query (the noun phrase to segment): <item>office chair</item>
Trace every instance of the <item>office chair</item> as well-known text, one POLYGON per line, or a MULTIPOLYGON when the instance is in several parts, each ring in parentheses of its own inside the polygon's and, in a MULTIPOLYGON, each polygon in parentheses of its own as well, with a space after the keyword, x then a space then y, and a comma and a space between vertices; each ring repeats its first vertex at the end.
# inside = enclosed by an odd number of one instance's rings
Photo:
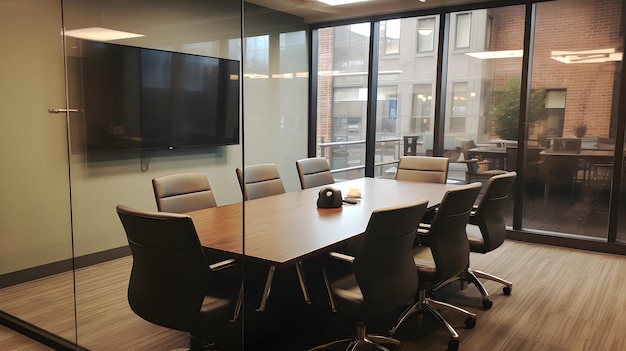
POLYGON ((285 189, 281 179, 277 168, 275 164, 259 164, 255 165, 249 165, 244 168, 237 168, 236 171, 237 177, 245 200, 250 200, 263 197, 285 193, 285 189))
POLYGON ((416 156, 417 154, 417 150, 418 140, 420 136, 414 135, 411 135, 407 136, 403 136, 403 155, 406 156, 416 156))
MULTIPOLYGON (((205 173, 182 173, 162 176, 152 179, 152 184, 158 211, 162 212, 177 213, 181 214, 207 208, 216 207, 216 202, 208 179, 205 173)), ((235 264, 235 260, 227 257, 209 249, 205 249, 205 254, 209 262, 218 262, 211 264, 214 270, 226 268, 235 264)))
POLYGON ((466 183, 471 183, 475 181, 479 181, 484 184, 492 177, 496 175, 503 174, 507 173, 507 171, 498 169, 494 169, 484 170, 481 169, 481 164, 490 163, 489 161, 480 161, 477 159, 461 160, 460 162, 465 163, 467 167, 466 176, 466 183))
POLYGON ((217 289, 212 285, 210 269, 205 257, 191 218, 185 215, 168 213, 146 212, 119 205, 116 209, 127 236, 133 259, 132 267, 128 289, 128 301, 132 311, 145 320, 158 325, 190 333, 190 351, 202 350, 210 331, 214 331, 214 335, 220 335, 216 327, 226 326, 231 300, 214 293, 217 289))
MULTIPOLYGON (((505 204, 515 181, 517 177, 517 172, 508 172, 508 173, 494 176, 490 178, 485 188, 483 195, 471 213, 469 219, 469 223, 466 227, 466 231, 470 246, 470 251, 485 254, 501 246, 506 238, 506 231, 504 217, 505 204)), ((484 287, 478 279, 481 278, 494 281, 504 285, 503 292, 507 295, 511 293, 512 287, 512 283, 487 273, 482 272, 468 267, 465 272, 463 279, 473 283, 483 295, 483 306, 487 308, 491 307, 492 303, 489 299, 489 295, 484 287)))
POLYGON ((398 180, 417 181, 422 182, 441 183, 445 184, 447 180, 449 165, 449 158, 443 157, 415 156, 404 156, 399 159, 398 167, 395 179, 398 180))
POLYGON ((370 219, 354 257, 340 254, 330 253, 332 257, 351 263, 351 273, 334 279, 329 283, 326 267, 324 273, 331 305, 335 308, 335 296, 339 304, 337 309, 340 313, 348 315, 356 320, 355 332, 352 338, 337 340, 311 349, 318 350, 340 343, 348 342, 347 350, 357 350, 362 346, 385 350, 380 344, 391 344, 397 346, 400 342, 395 339, 366 332, 366 325, 373 321, 379 321, 381 317, 399 313, 416 294, 419 280, 413 260, 412 247, 419 221, 426 209, 428 201, 424 200, 413 204, 373 210, 370 219))
POLYGON ((204 173, 182 173, 162 176, 152 179, 152 184, 158 211, 163 212, 180 213, 184 213, 206 208, 215 207, 216 203, 213 192, 208 179, 204 173))
POLYGON ((436 300, 428 296, 432 296, 441 288, 451 282, 460 279, 469 265, 470 246, 465 231, 472 208, 482 186, 480 181, 449 190, 444 197, 428 229, 418 229, 418 236, 425 235, 429 237, 429 246, 418 246, 414 248, 414 258, 419 277, 419 290, 416 302, 403 313, 389 333, 393 335, 409 316, 415 313, 429 312, 447 331, 452 339, 448 344, 449 350, 457 350, 459 345, 459 335, 449 322, 445 320, 436 307, 440 307, 466 315, 465 325, 469 328, 473 328, 476 321, 475 314, 450 304, 436 300))
POLYGON ((296 166, 301 186, 301 189, 305 189, 318 186, 330 184, 334 183, 334 179, 330 169, 330 166, 326 158, 307 158, 296 161, 296 166))

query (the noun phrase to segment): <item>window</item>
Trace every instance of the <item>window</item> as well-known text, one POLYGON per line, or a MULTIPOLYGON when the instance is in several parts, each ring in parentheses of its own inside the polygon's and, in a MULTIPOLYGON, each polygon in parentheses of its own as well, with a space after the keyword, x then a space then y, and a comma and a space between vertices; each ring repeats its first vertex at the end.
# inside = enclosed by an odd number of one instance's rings
POLYGON ((435 21, 435 17, 428 17, 426 18, 419 18, 417 22, 417 52, 422 53, 433 52, 434 48, 435 21))
POLYGON ((432 102, 433 98, 432 93, 432 84, 417 84, 413 86, 412 113, 412 118, 410 128, 410 132, 414 133, 417 132, 425 132, 430 131, 430 122, 432 115, 432 102))
POLYGON ((381 21, 380 25, 380 46, 381 54, 386 55, 398 54, 400 46, 400 25, 401 21, 398 19, 394 20, 381 21))
POLYGON ((493 18, 492 16, 488 16, 487 18, 485 32, 485 49, 487 50, 491 49, 492 34, 493 24, 493 18))
POLYGON ((452 116, 466 116, 467 110, 468 87, 467 82, 460 82, 458 83, 452 83, 452 116))
POLYGON ((471 13, 460 13, 456 15, 455 47, 457 49, 462 49, 470 47, 470 43, 471 13))

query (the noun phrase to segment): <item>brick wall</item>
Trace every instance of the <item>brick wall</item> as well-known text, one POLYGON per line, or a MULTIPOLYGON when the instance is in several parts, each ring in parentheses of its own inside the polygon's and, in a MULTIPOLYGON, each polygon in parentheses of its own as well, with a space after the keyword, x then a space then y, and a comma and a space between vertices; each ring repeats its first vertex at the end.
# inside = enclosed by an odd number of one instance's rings
MULTIPOLYGON (((567 89, 563 134, 571 134, 572 127, 581 120, 588 124, 587 135, 608 136, 609 130, 615 72, 615 63, 565 64, 549 58, 553 50, 574 51, 613 48, 622 53, 620 33, 621 0, 560 0, 552 2, 545 2, 538 5, 532 77, 532 86, 537 88, 556 89, 567 89)), ((524 6, 513 6, 494 10, 494 50, 518 49, 523 46, 524 6)), ((501 86, 508 76, 520 74, 521 60, 508 60, 496 63, 496 86, 501 86)))

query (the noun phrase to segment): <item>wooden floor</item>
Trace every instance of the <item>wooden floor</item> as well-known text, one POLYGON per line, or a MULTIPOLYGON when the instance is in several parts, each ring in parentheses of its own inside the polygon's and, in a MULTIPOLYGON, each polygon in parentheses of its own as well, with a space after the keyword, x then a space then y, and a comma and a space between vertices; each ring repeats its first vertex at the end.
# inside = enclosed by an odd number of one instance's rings
MULTIPOLYGON (((464 318, 447 313, 443 314, 458 328, 461 338, 460 350, 551 350, 626 350, 626 300, 625 257, 520 242, 508 241, 499 249, 486 255, 472 254, 472 267, 509 279, 514 283, 512 295, 504 296, 499 285, 489 282, 485 284, 492 295, 493 307, 487 311, 482 308, 480 296, 473 285, 462 291, 456 283, 441 291, 438 297, 478 313, 475 329, 465 329, 464 318)), ((187 334, 155 326, 133 315, 126 302, 126 288, 131 259, 124 258, 80 270, 76 273, 77 295, 78 340, 81 345, 91 350, 170 350, 187 346, 187 334)), ((250 308, 245 310, 246 334, 245 350, 301 350, 348 335, 351 331, 350 326, 340 321, 338 315, 330 313, 321 290, 312 288, 313 305, 305 305, 297 289, 286 294, 282 293, 279 284, 272 291, 267 312, 260 314, 250 308), (278 304, 287 305, 288 309, 279 309, 278 304)), ((72 293, 71 288, 62 287, 72 276, 62 275, 0 290, 1 310, 50 330, 74 341, 73 302, 63 295, 72 293)), ((415 318, 411 318, 396 335, 403 343, 397 350, 445 350, 449 339, 442 329, 427 317, 419 328, 415 318)), ((0 350, 46 350, 46 348, 4 329, 0 329, 0 350)), ((252 306, 256 298, 246 298, 252 306)), ((280 272, 286 278, 293 272, 280 272)), ((316 273, 307 271, 307 279, 316 273)))

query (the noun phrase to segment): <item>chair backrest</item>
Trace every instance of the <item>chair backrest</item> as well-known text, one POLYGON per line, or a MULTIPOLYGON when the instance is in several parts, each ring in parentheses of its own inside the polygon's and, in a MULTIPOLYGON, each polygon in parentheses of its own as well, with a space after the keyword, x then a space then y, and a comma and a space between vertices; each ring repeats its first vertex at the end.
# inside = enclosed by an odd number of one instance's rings
POLYGON ((465 229, 473 206, 482 187, 482 183, 475 182, 470 184, 451 189, 446 193, 433 218, 429 232, 429 243, 436 266, 436 271, 434 275, 435 284, 443 282, 461 272, 468 267, 470 248, 465 229))
POLYGON ((415 156, 417 153, 417 144, 419 137, 420 136, 415 135, 411 135, 409 136, 403 136, 404 151, 403 154, 405 156, 415 156))
POLYGON ((197 328, 201 325, 201 307, 208 288, 208 266, 192 220, 186 215, 169 213, 140 211, 119 204, 116 209, 126 233, 133 258, 133 262, 128 289, 128 301, 131 308, 138 316, 155 324, 174 329, 191 332, 198 332, 197 328))
POLYGON ((303 189, 334 183, 334 179, 330 169, 330 166, 326 158, 307 158, 296 161, 296 166, 302 190, 303 189))
POLYGON ((469 155, 469 150, 477 147, 477 146, 474 141, 475 140, 463 140, 461 144, 462 153, 464 157, 465 161, 466 160, 472 159, 471 158, 469 155))
POLYGON ((365 310, 371 317, 400 308, 416 295, 418 284, 418 278, 412 252, 412 247, 415 239, 416 231, 426 209, 428 201, 424 200, 412 204, 375 210, 372 214, 355 256, 353 264, 355 275, 364 298, 365 310))
POLYGON ((242 191, 245 200, 250 200, 263 197, 285 193, 285 189, 281 179, 277 168, 275 164, 259 164, 246 166, 242 171, 242 168, 237 168, 236 172, 242 191))
POLYGON ((400 158, 395 180, 404 180, 421 182, 442 183, 446 183, 448 174, 449 164, 449 158, 443 157, 415 156, 406 156, 400 158))
POLYGON ((216 206, 216 202, 207 176, 203 173, 181 173, 157 177, 152 180, 153 189, 157 205, 158 211, 176 213, 183 213, 216 206))
POLYGON ((497 175, 490 178, 486 186, 483 194, 479 202, 476 210, 470 221, 478 226, 483 237, 484 244, 482 248, 484 253, 491 251, 500 246, 504 241, 506 237, 506 232, 504 215, 505 205, 518 174, 514 171, 503 174, 497 175))

